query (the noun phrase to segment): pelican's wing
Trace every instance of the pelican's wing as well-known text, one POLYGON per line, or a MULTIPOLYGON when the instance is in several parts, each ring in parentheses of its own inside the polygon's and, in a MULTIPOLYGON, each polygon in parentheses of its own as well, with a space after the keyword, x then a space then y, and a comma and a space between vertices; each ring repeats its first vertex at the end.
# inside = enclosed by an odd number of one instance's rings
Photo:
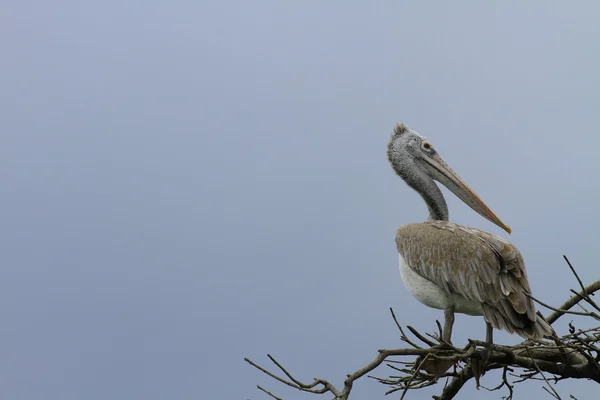
POLYGON ((482 304, 484 317, 493 327, 530 336, 538 337, 551 332, 551 328, 543 320, 539 323, 533 300, 526 295, 531 293, 524 262, 520 253, 514 246, 504 239, 486 232, 445 221, 429 221, 424 223, 404 225, 398 229, 396 237, 397 249, 411 269, 451 294, 456 294, 482 304))

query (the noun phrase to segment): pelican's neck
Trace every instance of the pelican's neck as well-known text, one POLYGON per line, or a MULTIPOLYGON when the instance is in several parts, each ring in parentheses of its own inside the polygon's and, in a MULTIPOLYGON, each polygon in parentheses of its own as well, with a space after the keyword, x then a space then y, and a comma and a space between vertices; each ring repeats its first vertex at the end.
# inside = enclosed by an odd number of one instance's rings
POLYGON ((428 220, 434 220, 449 221, 449 214, 447 204, 441 191, 432 178, 420 169, 420 168, 413 170, 417 173, 412 174, 408 177, 405 177, 406 182, 416 191, 419 193, 427 205, 429 213, 428 220))
POLYGON ((429 211, 429 215, 428 220, 434 220, 449 221, 449 214, 446 202, 444 196, 439 188, 431 178, 429 178, 430 182, 430 186, 426 190, 418 192, 422 197, 426 203, 429 211))

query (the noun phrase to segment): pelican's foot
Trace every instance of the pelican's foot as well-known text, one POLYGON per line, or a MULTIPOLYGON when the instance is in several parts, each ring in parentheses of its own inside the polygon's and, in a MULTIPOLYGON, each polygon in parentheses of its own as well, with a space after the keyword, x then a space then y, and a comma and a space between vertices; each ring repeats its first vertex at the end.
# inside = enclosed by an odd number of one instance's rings
POLYGON ((485 348, 481 350, 481 354, 482 366, 485 372, 485 368, 488 364, 488 363, 491 353, 491 349, 487 348, 485 348))
MULTIPOLYGON (((425 371, 430 374, 434 375, 436 378, 442 376, 453 366, 458 362, 456 361, 437 358, 433 356, 437 351, 425 357, 419 356, 415 362, 415 367, 425 371)), ((452 350, 453 346, 447 342, 441 342, 436 345, 430 347, 430 349, 434 349, 440 351, 448 350, 452 350)))
POLYGON ((476 382, 476 388, 479 389, 480 385, 480 377, 485 375, 486 369, 488 365, 491 353, 491 349, 487 348, 478 351, 480 358, 471 358, 470 363, 471 369, 476 382))

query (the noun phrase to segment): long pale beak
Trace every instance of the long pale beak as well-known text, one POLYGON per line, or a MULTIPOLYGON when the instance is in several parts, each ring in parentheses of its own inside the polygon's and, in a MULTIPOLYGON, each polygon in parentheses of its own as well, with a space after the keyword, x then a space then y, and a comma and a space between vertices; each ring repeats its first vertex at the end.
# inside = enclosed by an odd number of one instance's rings
POLYGON ((426 158, 431 167, 435 170, 434 179, 436 179, 450 190, 466 204, 479 214, 491 222, 495 224, 510 234, 512 229, 503 223, 491 210, 477 195, 443 160, 437 153, 434 155, 426 158))

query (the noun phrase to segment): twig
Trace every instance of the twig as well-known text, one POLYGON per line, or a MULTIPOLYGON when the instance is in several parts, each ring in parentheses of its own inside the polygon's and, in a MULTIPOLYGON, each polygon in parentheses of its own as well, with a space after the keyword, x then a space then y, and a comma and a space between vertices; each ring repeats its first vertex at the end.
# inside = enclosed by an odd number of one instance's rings
MULTIPOLYGON (((573 296, 571 297, 557 309, 555 309, 555 312, 549 315, 546 319, 548 323, 552 325, 557 320, 562 316, 569 310, 578 303, 584 298, 584 293, 579 291, 578 296, 573 296)), ((599 290, 600 290, 600 280, 599 280, 585 287, 585 292, 591 294, 599 290)))
POLYGON ((563 257, 568 265, 573 274, 578 282, 582 291, 583 296, 586 301, 598 311, 600 312, 600 307, 591 299, 589 295, 591 295, 587 292, 586 288, 577 273, 575 269, 565 254, 563 257))
POLYGON ((503 368, 502 375, 502 379, 500 383, 500 384, 493 388, 488 388, 482 385, 480 386, 487 390, 491 392, 492 391, 496 391, 500 389, 505 386, 507 387, 509 391, 509 395, 504 400, 508 400, 512 399, 513 393, 513 385, 512 385, 508 382, 507 371, 513 371, 508 366, 504 366, 503 368))
POLYGON ((416 367, 413 373, 408 381, 405 385, 404 389, 401 395, 400 400, 403 400, 409 388, 412 381, 420 370, 420 369, 424 362, 428 359, 431 354, 427 354, 416 367))
POLYGON ((507 372, 509 369, 509 368, 505 366, 503 370, 502 378, 503 382, 508 389, 509 393, 505 400, 512 400, 514 392, 513 389, 513 385, 511 385, 508 381, 507 372))
POLYGON ((569 260, 566 255, 563 255, 564 260, 565 260, 576 279, 577 280, 584 295, 587 296, 588 294, 585 287, 582 282, 575 269, 569 260))
POLYGON ((283 400, 283 399, 275 395, 269 391, 263 388, 259 385, 257 385, 257 388, 264 392, 268 395, 277 400, 283 400))
MULTIPOLYGON (((293 377, 277 360, 269 354, 267 354, 268 357, 279 369, 283 371, 285 375, 297 385, 303 387, 301 386, 305 386, 304 384, 293 377)), ((313 385, 314 387, 314 382, 313 385)))
MULTIPOLYGON (((588 313, 582 312, 572 311, 564 308, 558 309, 547 304, 539 300, 533 296, 527 293, 524 294, 529 297, 536 302, 541 305, 545 307, 558 313, 567 314, 577 315, 582 316, 588 316, 598 320, 600 320, 600 315, 597 314, 592 312, 586 312, 588 313)), ((578 299, 579 300, 573 304, 576 304, 580 300, 578 299)), ((548 321, 549 319, 553 314, 547 319, 548 321)))
POLYGON ((537 370, 541 375, 543 379, 547 384, 548 386, 552 391, 550 394, 552 394, 557 400, 561 400, 560 396, 551 384, 547 379, 542 371, 537 364, 534 358, 530 356, 531 360, 532 360, 534 365, 537 370))
POLYGON ((425 343, 431 347, 435 346, 437 344, 436 343, 430 340, 418 332, 416 329, 409 325, 407 325, 407 327, 411 332, 412 334, 425 343))
POLYGON ((438 329, 439 334, 438 339, 441 343, 443 336, 443 330, 440 322, 438 321, 440 320, 437 320, 435 321, 438 329))
POLYGON ((273 362, 290 378, 292 382, 286 380, 260 366, 247 358, 243 358, 247 362, 264 373, 281 382, 289 386, 309 393, 320 394, 326 393, 328 391, 339 397, 340 393, 331 383, 323 379, 316 379, 310 384, 303 383, 296 379, 286 370, 270 355, 268 355, 272 362, 273 362), (318 389, 314 389, 317 385, 322 385, 322 387, 318 389))
POLYGON ((401 326, 397 320, 396 316, 392 308, 393 307, 390 307, 390 311, 392 315, 394 321, 397 327, 401 333, 401 340, 405 341, 407 343, 411 346, 415 348, 422 348, 419 346, 415 343, 411 341, 405 333, 401 326))

